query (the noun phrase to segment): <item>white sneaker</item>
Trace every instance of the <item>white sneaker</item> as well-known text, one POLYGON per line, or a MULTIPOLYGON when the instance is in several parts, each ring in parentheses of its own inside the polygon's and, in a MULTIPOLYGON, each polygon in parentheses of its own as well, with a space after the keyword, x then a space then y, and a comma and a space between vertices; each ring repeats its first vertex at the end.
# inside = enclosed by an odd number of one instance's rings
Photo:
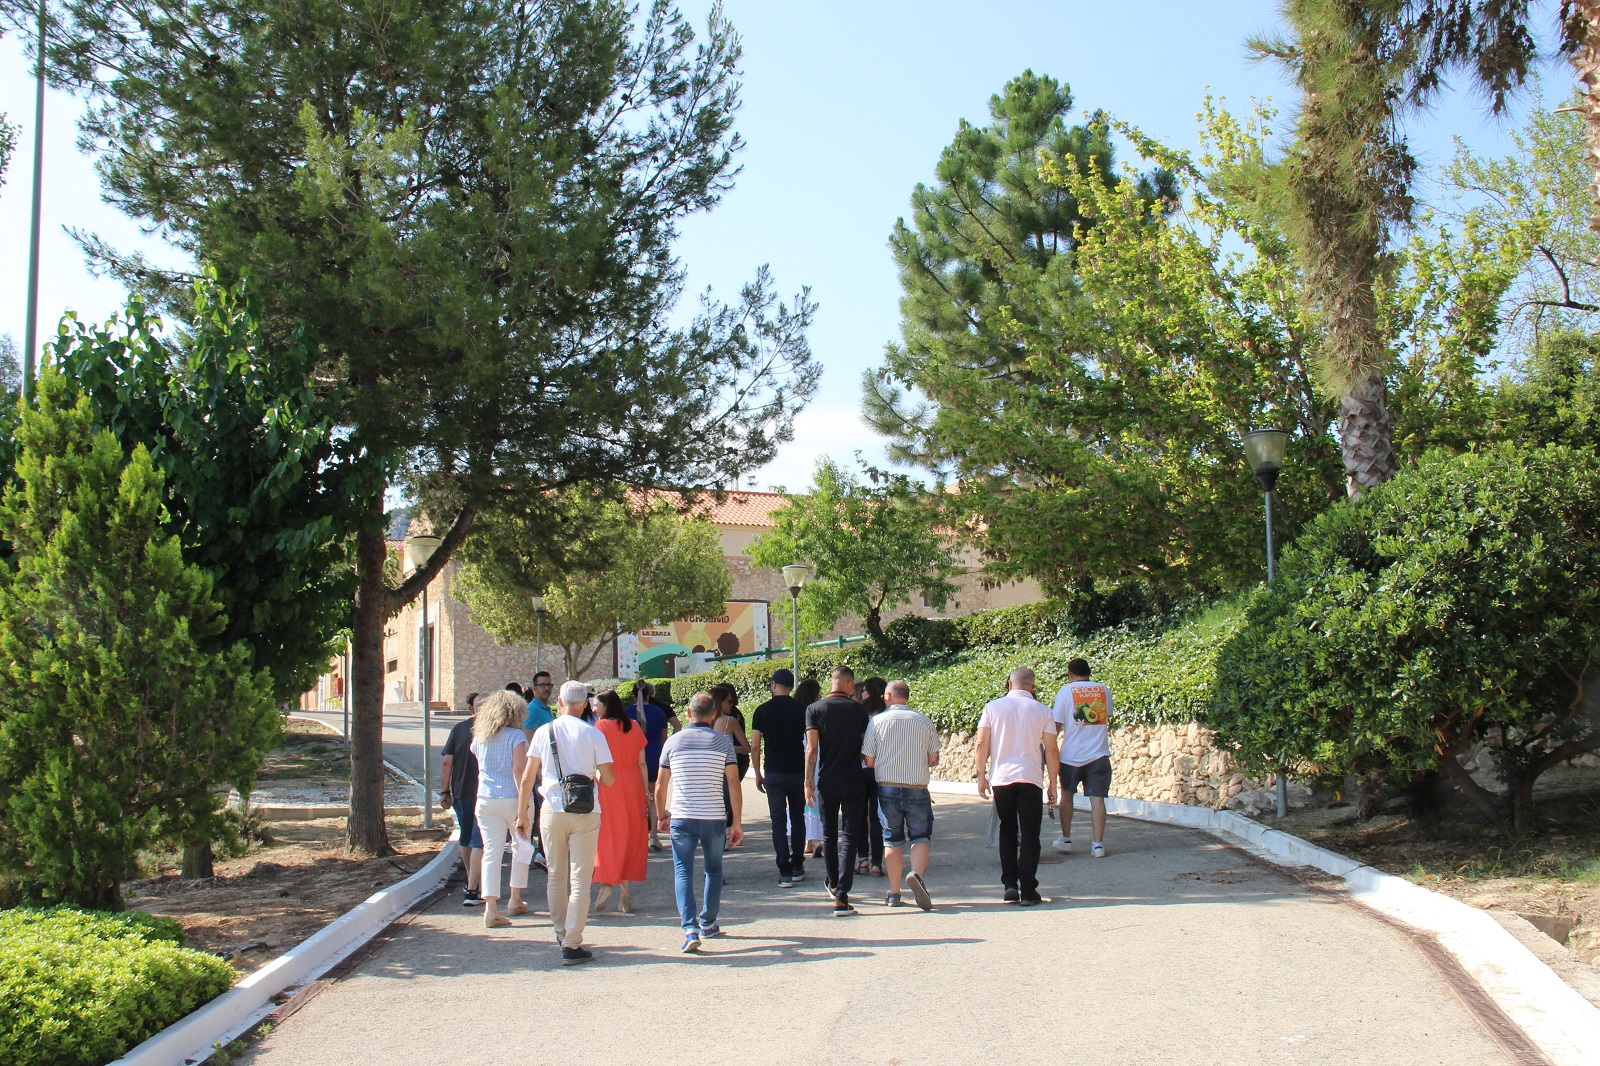
POLYGON ((1052 843, 1052 848, 1057 852, 1064 854, 1070 854, 1073 850, 1073 845, 1071 840, 1064 835, 1058 835, 1052 843))
POLYGON ((1103 843, 1092 843, 1091 848, 1091 856, 1097 858, 1102 858, 1106 856, 1106 849, 1103 843))

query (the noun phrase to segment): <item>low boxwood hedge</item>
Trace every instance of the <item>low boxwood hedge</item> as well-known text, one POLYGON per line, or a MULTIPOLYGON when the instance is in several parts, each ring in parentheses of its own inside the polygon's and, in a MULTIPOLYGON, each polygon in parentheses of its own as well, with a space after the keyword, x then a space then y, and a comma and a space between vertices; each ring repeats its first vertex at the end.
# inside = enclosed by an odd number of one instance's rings
MULTIPOLYGON (((1091 662, 1095 677, 1113 689, 1118 724, 1184 723, 1204 719, 1215 674, 1216 652, 1240 627, 1243 615, 1243 600, 1234 599, 1185 615, 1171 615, 1139 625, 1104 628, 1086 637, 1006 642, 996 639, 984 644, 907 663, 893 660, 868 643, 839 649, 810 649, 801 654, 801 673, 824 681, 835 665, 849 665, 858 676, 904 677, 912 684, 914 706, 931 716, 941 729, 959 732, 973 731, 984 704, 1004 692, 1007 676, 1014 667, 1029 666, 1036 671, 1040 696, 1048 701, 1066 680, 1066 662, 1080 654, 1091 662)), ((724 682, 740 693, 740 706, 748 710, 768 698, 767 680, 777 667, 789 665, 786 657, 769 661, 718 668, 679 681, 675 693, 681 706, 695 690, 724 682)), ((1003 616, 973 624, 969 632, 1037 634, 1048 623, 1049 611, 1042 605, 1036 608, 1010 608, 982 614, 1003 616)))
POLYGON ((20 908, 0 912, 0 1062, 10 1066, 101 1066, 229 989, 236 977, 233 967, 214 955, 182 947, 183 929, 174 920, 135 912, 116 914, 81 911, 65 907, 48 909, 20 908))

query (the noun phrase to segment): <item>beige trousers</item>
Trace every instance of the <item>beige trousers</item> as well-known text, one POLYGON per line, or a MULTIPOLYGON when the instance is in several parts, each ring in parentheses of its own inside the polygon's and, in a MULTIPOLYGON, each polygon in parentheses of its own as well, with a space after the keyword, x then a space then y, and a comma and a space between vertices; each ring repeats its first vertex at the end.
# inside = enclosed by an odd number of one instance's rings
POLYGON ((575 948, 583 947, 583 935, 589 911, 591 883, 601 817, 600 812, 578 815, 558 812, 546 801, 542 811, 541 828, 548 867, 547 896, 554 931, 561 946, 575 948))

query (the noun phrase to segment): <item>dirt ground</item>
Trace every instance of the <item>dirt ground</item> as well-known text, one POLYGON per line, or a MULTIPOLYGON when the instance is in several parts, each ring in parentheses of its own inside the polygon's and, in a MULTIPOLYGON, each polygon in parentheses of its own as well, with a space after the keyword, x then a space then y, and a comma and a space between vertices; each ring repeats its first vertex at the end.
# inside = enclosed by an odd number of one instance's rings
MULTIPOLYGON (((223 955, 243 974, 254 971, 378 891, 416 872, 436 855, 443 842, 436 839, 414 839, 407 835, 419 829, 420 817, 391 817, 387 820, 394 855, 376 859, 356 859, 343 852, 344 818, 267 822, 254 827, 257 837, 243 857, 216 860, 214 878, 185 881, 178 876, 177 856, 161 856, 159 875, 123 884, 128 907, 170 916, 184 924, 189 946, 223 955)), ((313 723, 289 722, 283 745, 270 754, 261 773, 262 794, 285 782, 304 787, 343 786, 348 780, 348 760, 344 738, 325 734, 313 723)))
POLYGON ((1540 830, 1519 840, 1511 840, 1470 809, 1456 802, 1429 814, 1392 813, 1360 822, 1348 804, 1296 812, 1272 825, 1485 910, 1502 910, 1520 915, 1586 963, 1600 967, 1600 770, 1589 768, 1553 771, 1541 785, 1539 796, 1540 830))

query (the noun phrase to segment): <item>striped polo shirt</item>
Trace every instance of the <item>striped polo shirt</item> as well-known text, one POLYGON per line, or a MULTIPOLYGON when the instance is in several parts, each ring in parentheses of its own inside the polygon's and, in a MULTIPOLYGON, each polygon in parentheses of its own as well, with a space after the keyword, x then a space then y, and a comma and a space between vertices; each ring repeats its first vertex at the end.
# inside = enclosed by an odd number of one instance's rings
POLYGON ((873 715, 869 721, 863 744, 862 755, 874 758, 874 774, 879 785, 927 786, 930 776, 927 756, 942 750, 937 728, 928 717, 903 705, 897 705, 873 715))
POLYGON ((671 772, 668 807, 672 819, 725 820, 725 810, 723 800, 726 767, 737 763, 732 737, 717 732, 709 725, 696 722, 669 738, 662 749, 659 766, 671 772))

